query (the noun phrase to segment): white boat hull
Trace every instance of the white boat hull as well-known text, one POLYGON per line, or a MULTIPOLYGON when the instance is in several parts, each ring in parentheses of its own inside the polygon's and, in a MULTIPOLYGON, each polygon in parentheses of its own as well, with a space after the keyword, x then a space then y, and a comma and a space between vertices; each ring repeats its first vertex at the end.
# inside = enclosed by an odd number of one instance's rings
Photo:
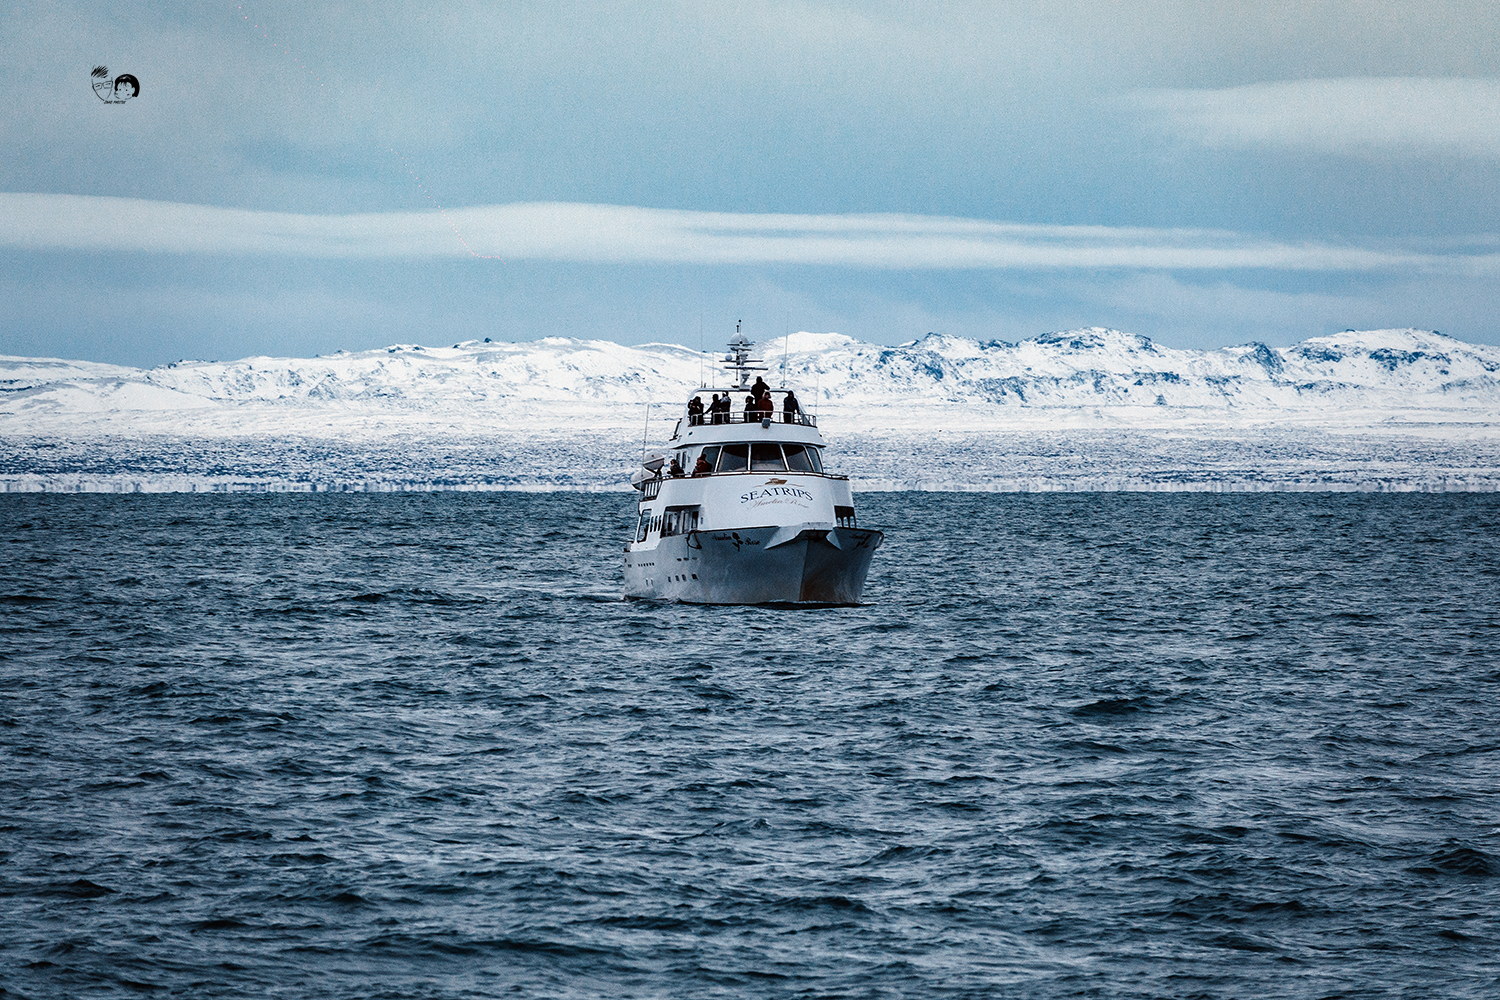
POLYGON ((715 531, 703 530, 663 539, 653 548, 625 553, 625 597, 707 604, 858 604, 861 600, 871 558, 884 539, 881 531, 838 527, 781 527, 772 526, 715 531))

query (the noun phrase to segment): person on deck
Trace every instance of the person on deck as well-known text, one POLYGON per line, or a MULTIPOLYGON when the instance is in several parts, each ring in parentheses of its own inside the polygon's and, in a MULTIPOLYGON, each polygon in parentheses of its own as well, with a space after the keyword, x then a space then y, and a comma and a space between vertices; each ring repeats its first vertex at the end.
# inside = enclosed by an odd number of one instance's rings
POLYGON ((753 384, 751 388, 752 395, 758 399, 761 397, 769 394, 769 387, 762 377, 758 376, 753 384))
POLYGON ((746 397, 744 409, 744 419, 747 423, 758 419, 758 400, 756 396, 751 395, 746 397))
POLYGON ((677 478, 683 477, 685 473, 677 457, 674 456, 671 460, 668 469, 668 474, 670 477, 677 478))
POLYGON ((793 391, 788 390, 783 401, 783 421, 786 423, 793 423, 797 422, 797 416, 801 411, 800 404, 793 391))
POLYGON ((694 395, 687 405, 687 412, 689 419, 690 426, 703 424, 703 419, 704 407, 700 398, 694 395))
POLYGON ((692 476, 697 477, 710 475, 712 472, 712 468, 701 452, 698 456, 692 471, 692 476))
POLYGON ((721 415, 724 409, 720 395, 714 392, 709 408, 712 424, 720 424, 724 422, 721 415))

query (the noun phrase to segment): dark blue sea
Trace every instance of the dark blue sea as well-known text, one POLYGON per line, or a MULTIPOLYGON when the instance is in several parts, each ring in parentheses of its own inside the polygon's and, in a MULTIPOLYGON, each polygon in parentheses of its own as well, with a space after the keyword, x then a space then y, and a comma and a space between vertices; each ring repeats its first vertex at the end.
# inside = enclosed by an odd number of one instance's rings
POLYGON ((620 550, 635 514, 624 494, 0 495, 0 996, 9 997, 1490 997, 1500 994, 1500 495, 888 494, 861 497, 861 525, 887 529, 861 608, 705 608, 620 601, 620 550))

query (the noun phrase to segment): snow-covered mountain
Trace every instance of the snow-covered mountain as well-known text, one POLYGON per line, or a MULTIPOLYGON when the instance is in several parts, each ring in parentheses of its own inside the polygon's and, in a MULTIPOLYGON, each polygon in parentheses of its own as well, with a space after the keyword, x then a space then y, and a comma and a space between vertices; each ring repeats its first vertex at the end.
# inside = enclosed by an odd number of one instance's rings
MULTIPOLYGON (((935 335, 890 348, 835 334, 801 333, 761 344, 770 382, 794 385, 836 445, 852 448, 889 481, 991 482, 1020 468, 996 442, 1068 431, 1075 436, 1122 431, 1196 435, 1209 450, 1171 461, 1242 480, 1259 474, 1255 461, 1219 469, 1210 442, 1253 431, 1351 435, 1396 432, 1444 442, 1449 454, 1414 458, 1402 468, 1489 477, 1500 429, 1500 349, 1417 330, 1350 331, 1278 349, 1259 344, 1209 351, 1175 350, 1120 331, 1094 328, 1048 334, 1013 344, 935 335)), ((122 440, 175 439, 183 455, 213 440, 235 439, 235 454, 265 453, 268 441, 358 442, 363 455, 385 454, 399 474, 440 480, 445 470, 437 453, 406 469, 402 441, 466 442, 511 439, 509 476, 517 483, 595 485, 617 482, 641 440, 644 403, 653 402, 650 437, 665 438, 689 391, 714 380, 720 357, 665 343, 628 347, 605 341, 551 338, 518 344, 475 341, 444 347, 408 345, 307 359, 251 358, 230 362, 183 361, 148 370, 54 359, 0 357, 0 478, 34 477, 47 466, 46 447, 124 476, 145 464, 162 476, 196 476, 191 463, 162 455, 122 462, 122 440), (577 462, 593 469, 578 478, 577 462)), ((1136 469, 1108 465, 1121 446, 1097 444, 1091 476, 1135 475, 1136 469)), ((1021 450, 1068 451, 1067 442, 1038 438, 1021 450)), ((1331 455, 1339 449, 1321 440, 1300 445, 1301 453, 1331 455)), ((302 470, 311 477, 340 450, 316 447, 324 458, 302 470)), ((341 476, 360 477, 358 457, 339 465, 341 476)), ((1276 447, 1265 448, 1259 467, 1284 459, 1276 447)), ((265 458, 267 475, 284 459, 265 458)))
MULTIPOLYGON (((1417 330, 1352 331, 1277 349, 1258 344, 1212 351, 1174 350, 1135 335, 1095 328, 1042 335, 1016 344, 934 335, 896 347, 882 347, 836 334, 801 333, 761 345, 774 383, 786 379, 811 405, 843 409, 921 412, 922 407, 958 408, 985 424, 1005 425, 1057 420, 1059 408, 1149 425, 1192 419, 1345 423, 1351 412, 1378 420, 1427 410, 1489 419, 1500 412, 1500 349, 1417 330)), ((128 426, 166 430, 194 426, 274 431, 277 412, 290 428, 309 418, 378 413, 384 426, 459 416, 470 426, 540 425, 586 412, 595 418, 617 412, 622 426, 637 420, 641 404, 651 399, 678 406, 692 388, 713 380, 718 358, 666 343, 627 347, 605 341, 552 338, 524 343, 469 342, 448 347, 408 345, 308 359, 250 358, 232 362, 183 361, 148 370, 62 360, 0 357, 0 431, 11 433, 128 426)))
POLYGON ((854 356, 836 367, 850 378, 838 387, 847 390, 872 377, 898 390, 944 401, 1026 407, 1117 407, 1154 406, 1250 412, 1324 410, 1332 400, 1371 409, 1393 404, 1399 408, 1492 409, 1500 402, 1500 348, 1467 344, 1434 332, 1411 330, 1356 331, 1312 339, 1282 350, 1258 344, 1207 351, 1165 349, 1145 337, 1095 328, 1048 334, 1015 344, 930 335, 922 340, 876 353, 855 349, 854 356))

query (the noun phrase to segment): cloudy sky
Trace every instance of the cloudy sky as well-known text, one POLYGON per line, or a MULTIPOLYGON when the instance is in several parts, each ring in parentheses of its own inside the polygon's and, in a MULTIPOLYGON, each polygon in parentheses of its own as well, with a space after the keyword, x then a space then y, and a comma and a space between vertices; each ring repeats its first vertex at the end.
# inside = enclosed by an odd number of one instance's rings
POLYGON ((303 355, 405 342, 581 337, 718 344, 741 318, 753 337, 779 336, 787 326, 894 344, 932 331, 1008 341, 1084 324, 1119 327, 1180 347, 1289 342, 1347 328, 1421 326, 1480 343, 1500 341, 1500 3, 1302 2, 850 3, 777 0, 734 2, 156 3, 22 2, 0 24, 0 352, 150 365, 180 358, 303 355), (97 65, 139 78, 141 95, 119 105, 100 102, 89 84, 97 65))

